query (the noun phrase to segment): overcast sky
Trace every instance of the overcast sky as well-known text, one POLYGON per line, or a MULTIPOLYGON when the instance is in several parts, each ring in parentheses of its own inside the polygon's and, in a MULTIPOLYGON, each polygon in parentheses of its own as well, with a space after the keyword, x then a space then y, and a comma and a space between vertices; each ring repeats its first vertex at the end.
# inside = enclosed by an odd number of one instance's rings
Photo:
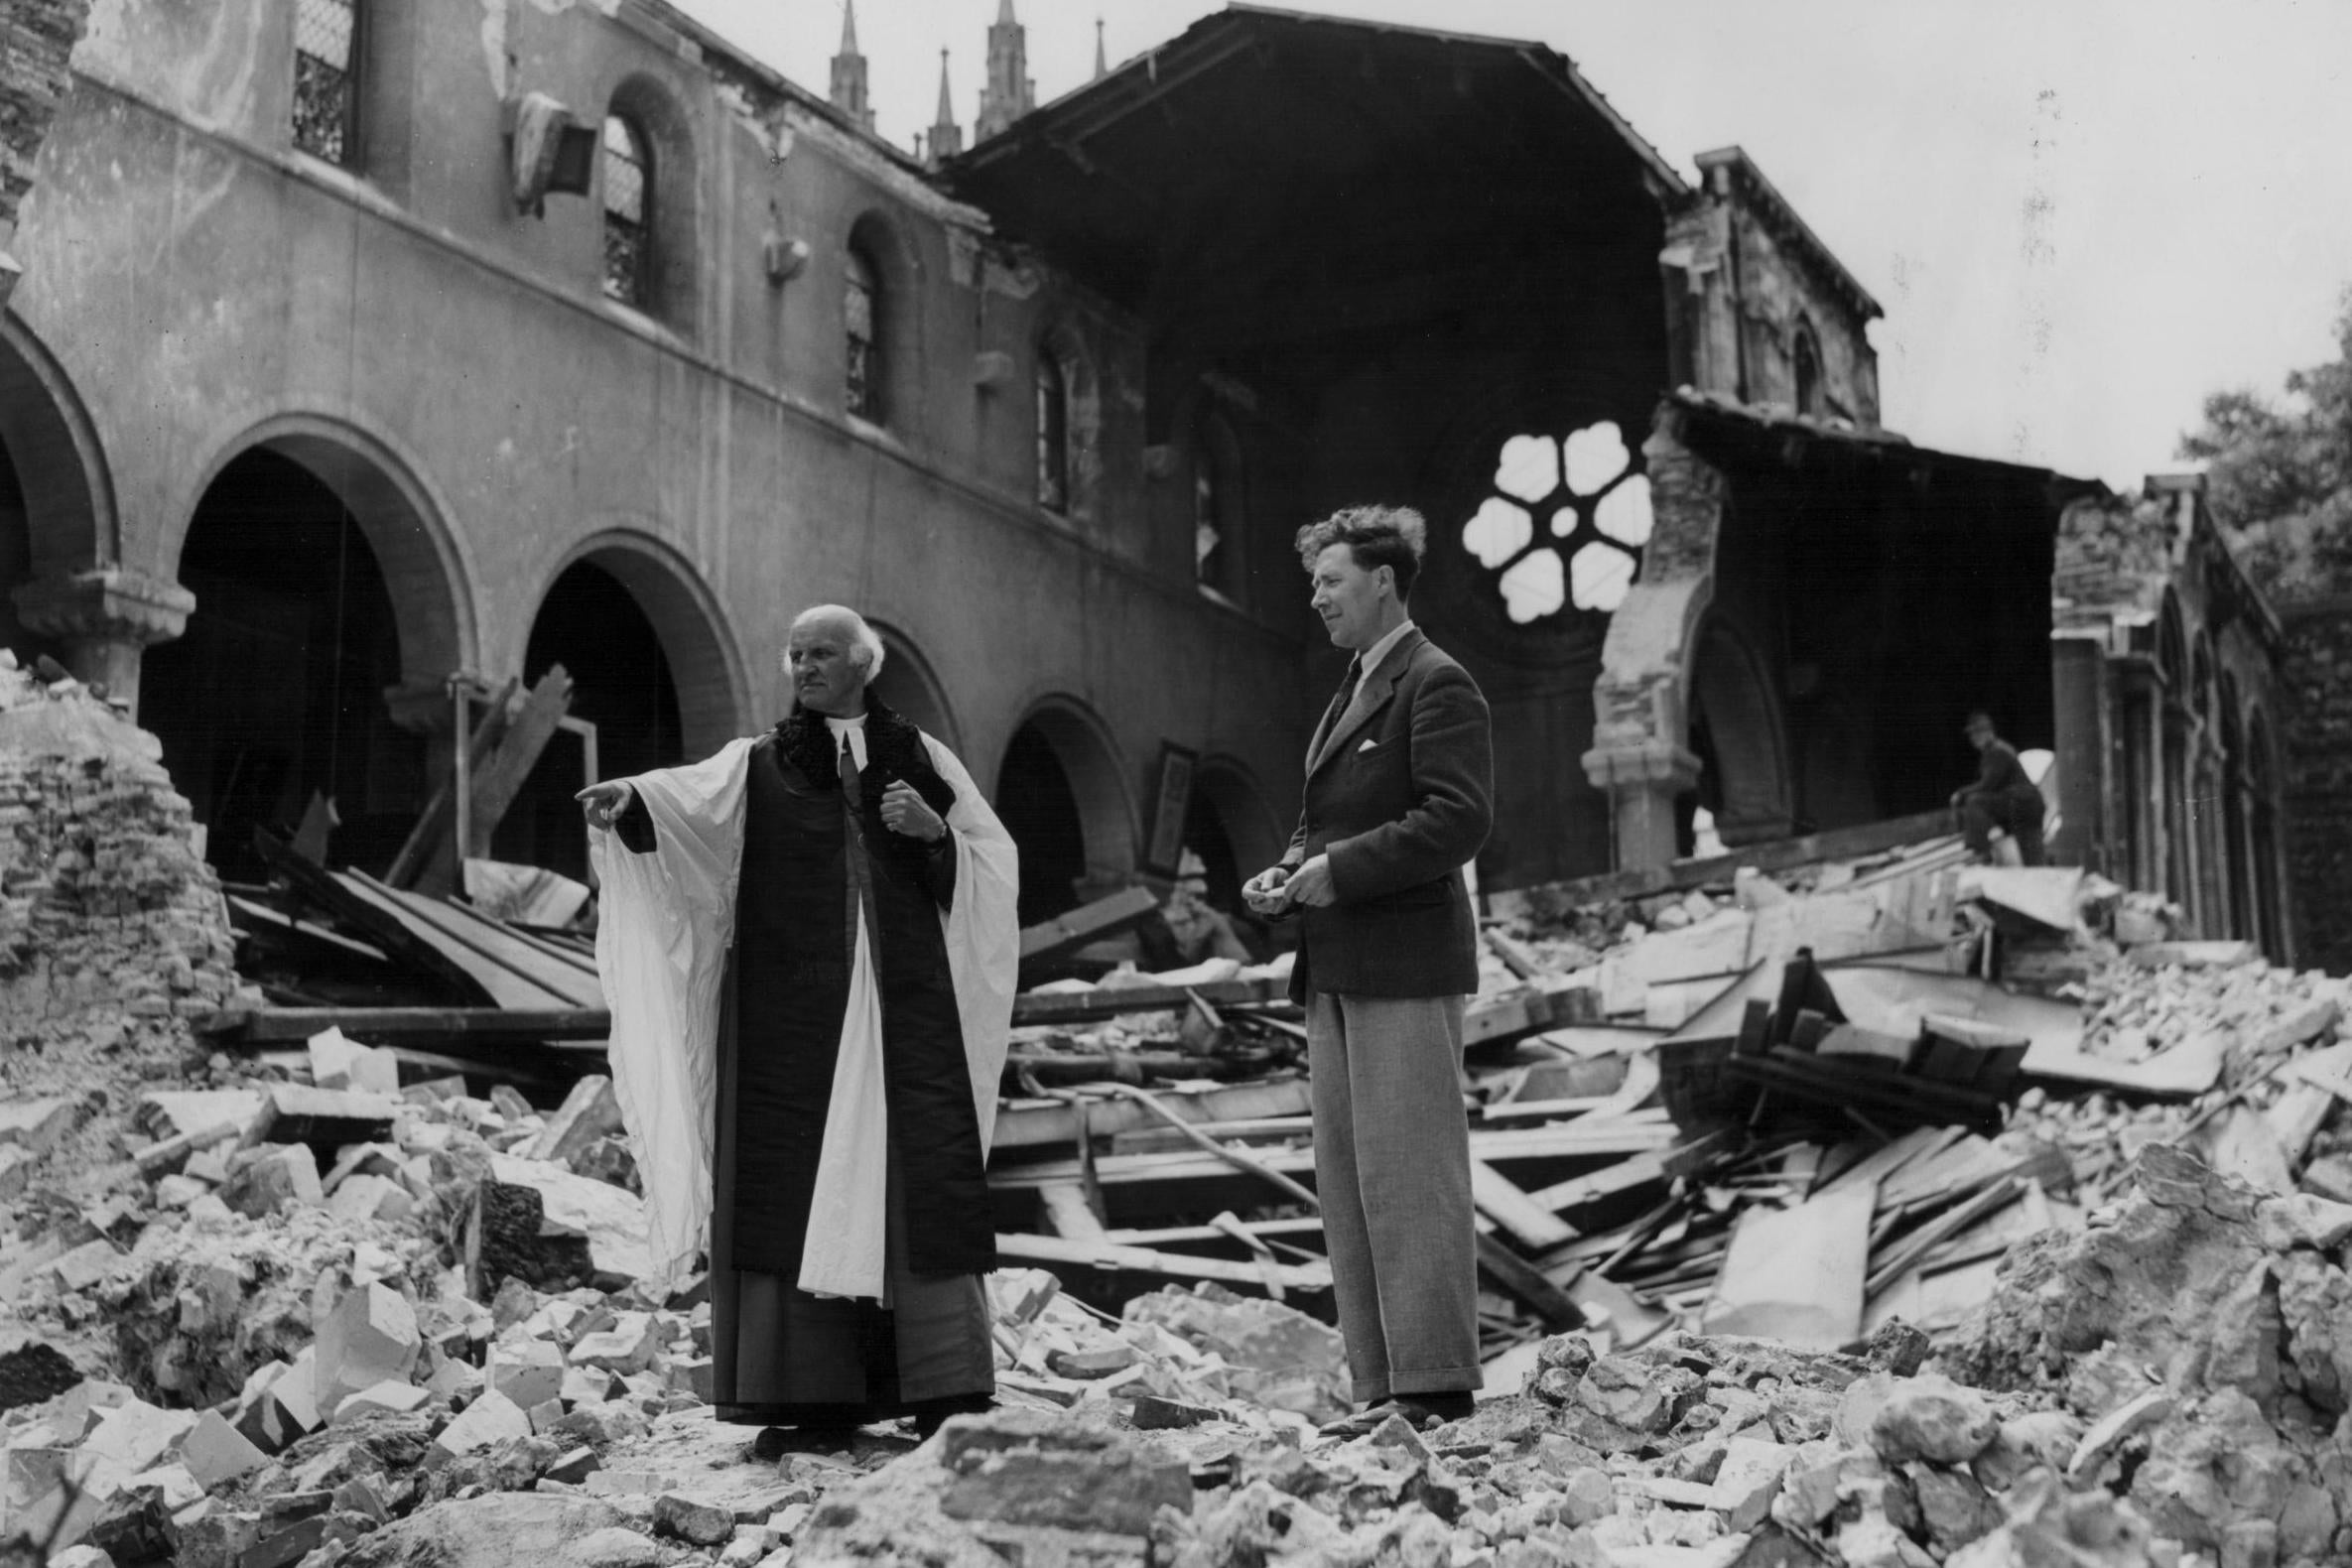
MULTIPOLYGON (((1544 42, 1564 54, 1687 177, 1700 150, 1742 145, 1887 310, 1875 327, 1887 424, 1927 445, 2054 466, 2126 488, 2167 464, 2208 390, 2244 384, 2275 393, 2286 370, 2330 356, 2337 302, 2352 272, 2352 5, 2339 0, 1319 0, 1331 14, 1544 42)), ((856 22, 881 134, 903 146, 932 121, 945 47, 957 115, 970 136, 996 0, 859 0, 856 22)), ((1101 19, 1113 68, 1222 7, 1206 0, 1015 0, 1040 102, 1085 84, 1101 19)), ((822 93, 842 29, 842 0, 675 0, 791 78, 822 93)))

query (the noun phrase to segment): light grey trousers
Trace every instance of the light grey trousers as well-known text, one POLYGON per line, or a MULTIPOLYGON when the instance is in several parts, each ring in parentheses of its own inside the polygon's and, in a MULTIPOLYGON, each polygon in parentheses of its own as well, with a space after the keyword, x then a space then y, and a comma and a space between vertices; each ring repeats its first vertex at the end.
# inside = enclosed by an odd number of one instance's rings
POLYGON ((1483 1379, 1478 1356, 1476 1253, 1467 1116, 1461 1090, 1464 1002, 1462 997, 1400 998, 1342 995, 1316 990, 1309 993, 1307 1016, 1318 1193, 1355 1398, 1365 1404, 1398 1395, 1476 1389, 1483 1379))

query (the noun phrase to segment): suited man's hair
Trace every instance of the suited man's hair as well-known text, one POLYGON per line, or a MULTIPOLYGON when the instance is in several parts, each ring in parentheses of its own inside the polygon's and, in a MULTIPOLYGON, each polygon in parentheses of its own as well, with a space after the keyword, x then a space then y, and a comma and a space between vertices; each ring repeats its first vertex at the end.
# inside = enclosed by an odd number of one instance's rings
POLYGON ((1360 506, 1340 510, 1324 520, 1301 527, 1294 541, 1304 565, 1311 571, 1317 558, 1335 543, 1348 545, 1355 564, 1369 572, 1384 566, 1392 570, 1399 600, 1408 599, 1426 549, 1426 524, 1419 512, 1407 507, 1360 506))
POLYGON ((811 606, 795 616, 790 629, 796 632, 812 620, 837 619, 847 621, 852 630, 849 652, 851 663, 861 669, 866 680, 870 681, 879 675, 886 657, 886 649, 879 636, 860 614, 847 606, 829 603, 811 606))

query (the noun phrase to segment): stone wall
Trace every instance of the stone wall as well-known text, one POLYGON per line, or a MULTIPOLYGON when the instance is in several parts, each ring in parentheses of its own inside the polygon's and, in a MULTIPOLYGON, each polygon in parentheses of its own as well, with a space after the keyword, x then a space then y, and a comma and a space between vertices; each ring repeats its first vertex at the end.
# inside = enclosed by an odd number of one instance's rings
POLYGON ((187 1018, 226 1003, 234 990, 233 940, 219 884, 197 849, 188 802, 171 786, 156 741, 68 680, 44 686, 0 649, 0 1080, 22 1088, 86 1087, 94 1058, 128 1061, 173 1052, 185 1042, 187 1018))
POLYGON ((33 165, 69 83, 68 58, 86 23, 90 0, 12 0, 0 25, 0 229, 14 226, 21 203, 33 183, 33 165))
POLYGON ((2352 597, 2294 606, 2285 611, 2288 650, 2282 681, 2285 717, 2281 729, 2286 754, 2287 855, 2299 962, 2335 975, 2352 974, 2352 597))

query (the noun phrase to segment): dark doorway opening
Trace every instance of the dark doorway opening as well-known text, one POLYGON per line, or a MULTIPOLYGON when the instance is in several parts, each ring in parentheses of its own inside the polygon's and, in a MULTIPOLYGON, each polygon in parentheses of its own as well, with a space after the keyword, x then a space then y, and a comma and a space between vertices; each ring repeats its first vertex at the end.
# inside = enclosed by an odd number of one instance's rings
POLYGON ((1087 873, 1087 848, 1078 800, 1067 773, 1050 741, 1034 722, 1015 731, 1001 765, 995 799, 998 816, 1014 840, 1020 855, 1019 921, 1023 927, 1036 925, 1078 905, 1076 885, 1087 873))
POLYGON ((336 493, 301 464, 264 449, 234 459, 206 491, 192 522, 178 577, 197 602, 182 638, 147 651, 141 677, 141 720, 162 739, 165 763, 207 831, 207 856, 229 880, 261 880, 266 871, 251 846, 256 826, 291 834, 315 793, 330 799, 341 821, 329 844, 332 862, 381 871, 412 826, 424 789, 424 742, 393 723, 382 693, 400 681, 399 643, 393 604, 375 555, 336 493))
MULTIPOLYGON (((584 560, 559 575, 538 611, 524 657, 526 686, 560 663, 574 681, 570 714, 596 725, 597 771, 602 778, 622 777, 685 761, 679 699, 670 661, 652 622, 626 587, 604 567, 584 560)), ((585 778, 580 736, 558 732, 492 837, 493 856, 587 878, 587 835, 574 795, 585 778)))

